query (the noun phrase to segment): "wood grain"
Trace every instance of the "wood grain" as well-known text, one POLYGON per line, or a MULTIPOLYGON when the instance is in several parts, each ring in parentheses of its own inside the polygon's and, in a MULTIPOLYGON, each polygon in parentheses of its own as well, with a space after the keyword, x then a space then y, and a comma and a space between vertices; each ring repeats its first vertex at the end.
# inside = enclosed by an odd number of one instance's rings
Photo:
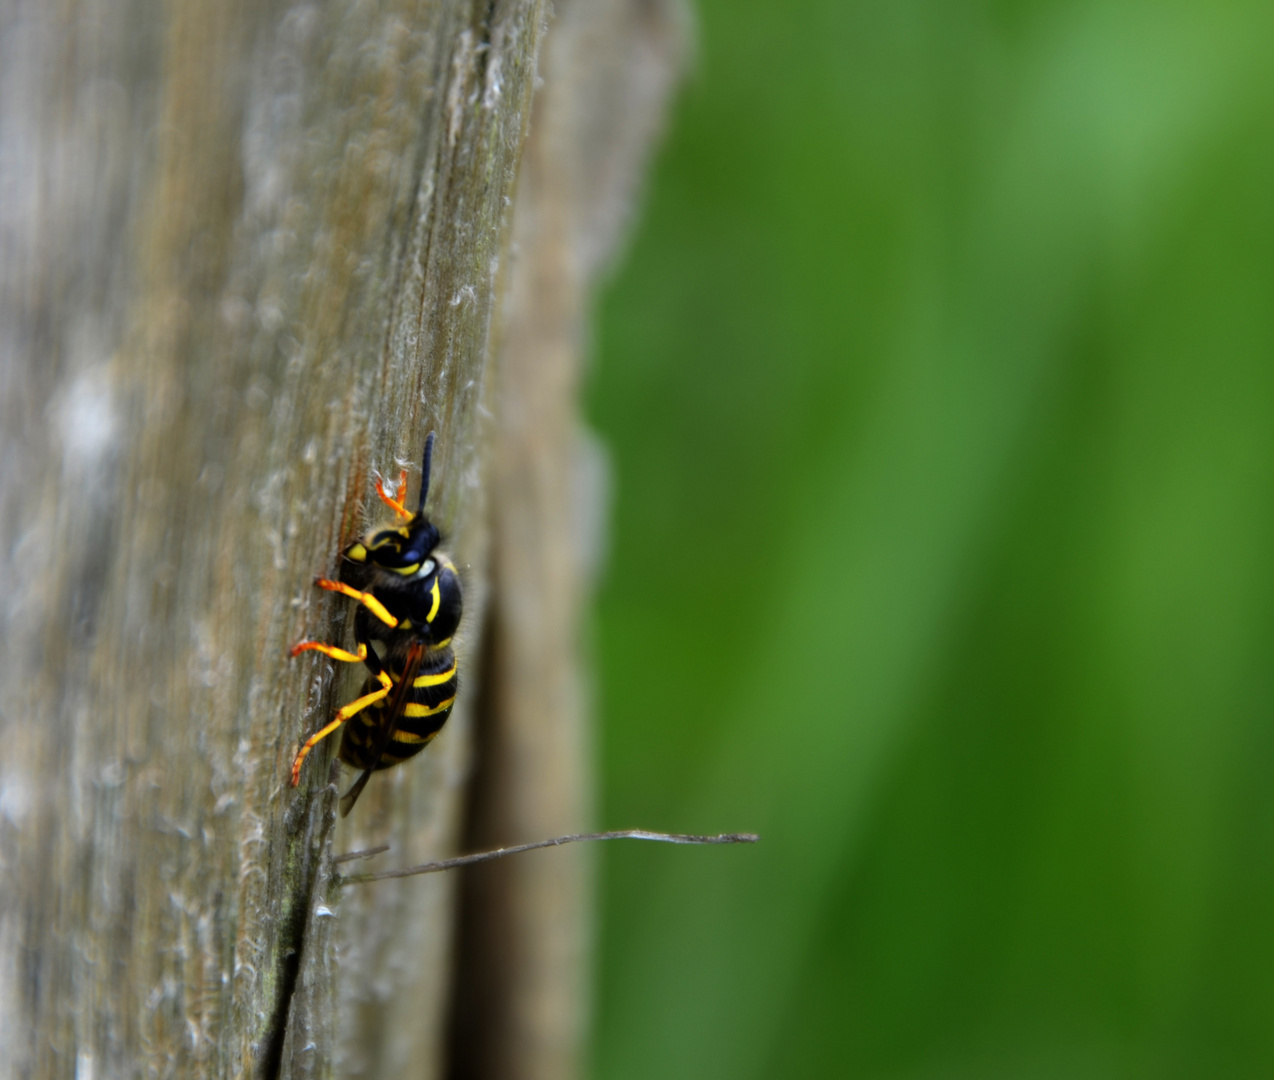
POLYGON ((587 1018, 590 893, 586 860, 567 852, 471 883, 457 945, 455 876, 337 887, 332 855, 387 843, 377 866, 414 864, 454 853, 461 835, 510 841, 575 830, 591 816, 590 734, 579 628, 601 543, 605 475, 576 416, 589 298, 622 230, 681 55, 684 22, 672 0, 560 0, 538 73, 547 15, 545 0, 0 0, 0 733, 0 1078, 438 1076, 450 1064, 453 1075, 577 1076, 587 1018), (371 482, 407 464, 415 487, 424 435, 438 431, 430 505, 466 585, 461 699, 441 738, 410 766, 376 775, 350 819, 337 823, 334 739, 307 759, 300 788, 287 785, 294 750, 356 689, 360 676, 312 653, 291 661, 287 646, 306 636, 349 644, 349 602, 313 588, 343 545, 380 517, 371 482), (476 752, 480 781, 466 794, 476 752))
POLYGON ((287 787, 287 765, 299 740, 321 723, 350 680, 322 659, 287 660, 286 647, 302 635, 343 636, 345 605, 309 585, 364 523, 373 473, 417 460, 426 429, 438 429, 433 508, 467 577, 469 641, 479 637, 486 589, 485 445, 488 342, 544 12, 538 0, 485 3, 72 0, 51 4, 11 2, 3 14, 3 258, 0 262, 5 650, 0 671, 5 746, 0 831, 5 893, 0 928, 0 1023, 12 1076, 289 1076, 426 1074, 438 1066, 451 890, 445 878, 405 895, 375 888, 327 915, 325 851, 385 838, 408 859, 452 850, 468 753, 464 709, 425 763, 377 780, 345 832, 335 829, 327 750, 309 764, 300 790, 287 787))
MULTIPOLYGON (((493 584, 487 682, 478 734, 480 756, 466 850, 514 844, 586 830, 593 818, 593 742, 584 629, 593 581, 604 554, 609 472, 604 450, 579 419, 578 398, 588 350, 590 301, 623 236, 684 55, 685 15, 679 4, 641 0, 569 0, 557 3, 541 60, 544 87, 537 96, 514 209, 511 275, 497 353, 495 466, 493 478, 493 584)), ((590 852, 581 847, 541 852, 466 870, 454 1042, 457 1075, 492 1080, 556 1080, 580 1075, 589 1016, 592 922, 590 852)))

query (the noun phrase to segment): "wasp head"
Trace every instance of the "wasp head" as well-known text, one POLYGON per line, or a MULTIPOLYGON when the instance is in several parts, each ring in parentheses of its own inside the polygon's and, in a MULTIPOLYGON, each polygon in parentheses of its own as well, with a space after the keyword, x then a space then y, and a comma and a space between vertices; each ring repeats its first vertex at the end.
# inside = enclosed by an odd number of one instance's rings
MULTIPOLYGON (((425 517, 424 509, 429 487, 431 461, 434 433, 430 432, 426 440, 417 512, 400 527, 380 530, 364 541, 351 545, 344 553, 346 559, 367 566, 376 566, 407 577, 417 575, 427 563, 431 563, 430 555, 440 541, 438 529, 425 517)), ((399 501, 392 500, 386 495, 381 496, 403 516, 407 516, 399 501)))

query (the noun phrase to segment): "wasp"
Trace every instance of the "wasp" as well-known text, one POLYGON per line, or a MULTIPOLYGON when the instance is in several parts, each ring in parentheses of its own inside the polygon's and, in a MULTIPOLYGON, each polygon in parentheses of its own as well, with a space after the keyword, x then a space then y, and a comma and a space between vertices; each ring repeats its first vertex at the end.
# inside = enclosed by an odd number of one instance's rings
POLYGON ((417 508, 414 514, 405 508, 407 470, 402 470, 395 497, 388 494, 378 477, 375 491, 402 521, 398 526, 374 531, 342 551, 337 581, 316 577, 316 586, 351 598, 358 603, 354 619, 355 652, 315 641, 301 641, 289 650, 292 657, 313 650, 338 661, 363 664, 369 673, 357 698, 338 710, 332 720, 303 743, 291 766, 291 785, 297 787, 305 758, 321 740, 344 727, 339 754, 342 761, 363 772, 340 801, 341 816, 347 815, 374 771, 397 765, 420 752, 441 730, 452 710, 458 687, 457 661, 451 644, 462 614, 462 589, 455 565, 438 547, 440 532, 425 515, 434 437, 432 431, 426 439, 417 508))

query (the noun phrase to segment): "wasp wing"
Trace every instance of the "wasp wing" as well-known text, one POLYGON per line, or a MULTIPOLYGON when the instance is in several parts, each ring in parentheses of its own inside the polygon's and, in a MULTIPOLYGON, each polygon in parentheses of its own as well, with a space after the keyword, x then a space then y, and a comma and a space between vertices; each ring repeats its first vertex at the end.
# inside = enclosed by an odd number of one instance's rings
POLYGON ((424 643, 414 639, 409 646, 401 673, 397 679, 386 710, 382 714, 382 723, 370 757, 370 764, 341 799, 339 805, 341 816, 347 816, 378 765, 396 730, 409 699, 411 689, 418 674, 426 651, 424 643))

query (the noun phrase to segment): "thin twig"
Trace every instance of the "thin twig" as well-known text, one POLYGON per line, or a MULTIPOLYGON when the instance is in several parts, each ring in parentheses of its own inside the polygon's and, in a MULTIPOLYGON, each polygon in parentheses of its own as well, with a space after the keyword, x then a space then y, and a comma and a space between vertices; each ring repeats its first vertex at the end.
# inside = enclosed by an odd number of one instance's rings
POLYGON ((710 835, 669 834, 636 829, 595 833, 575 834, 473 854, 440 860, 409 868, 346 876, 338 879, 340 885, 358 884, 393 878, 400 878, 443 871, 455 868, 489 861, 518 853, 577 842, 622 839, 636 839, 669 843, 700 845, 755 843, 760 839, 757 834, 741 833, 710 835))
POLYGON ((389 850, 389 844, 384 844, 370 848, 346 853, 334 857, 333 862, 337 864, 358 860, 368 859, 389 850))

